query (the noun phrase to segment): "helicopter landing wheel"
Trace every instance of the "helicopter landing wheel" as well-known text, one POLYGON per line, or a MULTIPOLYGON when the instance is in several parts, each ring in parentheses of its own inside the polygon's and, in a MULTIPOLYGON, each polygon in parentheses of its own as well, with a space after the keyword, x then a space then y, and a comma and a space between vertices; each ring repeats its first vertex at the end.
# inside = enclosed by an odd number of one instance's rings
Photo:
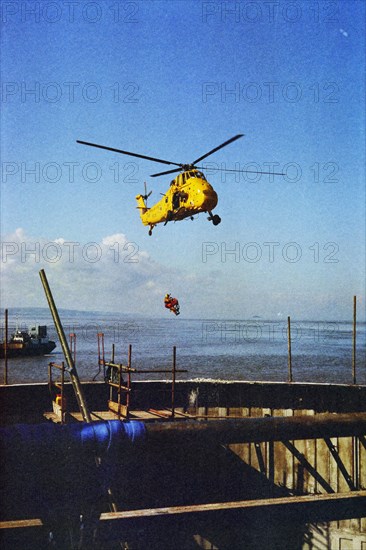
POLYGON ((148 235, 151 236, 152 234, 152 230, 151 228, 148 232, 148 235))
POLYGON ((210 222, 211 220, 214 226, 218 225, 221 221, 221 219, 217 214, 213 215, 211 211, 209 212, 210 216, 207 218, 210 222))
POLYGON ((194 221, 194 217, 192 216, 189 218, 193 221, 194 221))

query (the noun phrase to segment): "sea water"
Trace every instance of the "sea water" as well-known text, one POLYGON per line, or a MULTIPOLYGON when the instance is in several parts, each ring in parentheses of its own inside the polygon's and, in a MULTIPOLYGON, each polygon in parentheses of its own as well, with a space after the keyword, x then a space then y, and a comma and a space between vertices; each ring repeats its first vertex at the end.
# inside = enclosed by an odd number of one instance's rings
MULTIPOLYGON (((230 319, 189 319, 167 312, 165 317, 154 319, 111 313, 58 310, 68 342, 70 333, 76 334, 76 365, 79 376, 82 380, 103 380, 103 370, 99 373, 97 333, 104 333, 105 360, 110 361, 114 343, 116 362, 127 364, 128 346, 132 344, 132 367, 138 369, 159 370, 172 368, 173 346, 176 346, 177 369, 186 369, 187 373, 179 373, 177 379, 196 379, 286 381, 288 376, 288 348, 287 319, 266 320, 259 318, 238 320, 230 319)), ((353 322, 291 320, 292 375, 295 382, 352 383, 353 322)), ((48 378, 48 364, 52 361, 60 364, 64 359, 61 347, 49 310, 40 308, 18 308, 9 311, 9 335, 17 327, 24 330, 36 324, 47 325, 49 338, 57 343, 56 349, 48 356, 13 358, 8 361, 8 383, 45 382, 48 378)), ((357 325, 356 352, 356 381, 361 384, 366 384, 366 324, 360 321, 357 325)), ((171 379, 171 374, 138 373, 133 375, 133 380, 156 379, 171 379)), ((0 326, 4 337, 4 320, 0 326)), ((2 377, 4 361, 2 361, 0 377, 2 377)))

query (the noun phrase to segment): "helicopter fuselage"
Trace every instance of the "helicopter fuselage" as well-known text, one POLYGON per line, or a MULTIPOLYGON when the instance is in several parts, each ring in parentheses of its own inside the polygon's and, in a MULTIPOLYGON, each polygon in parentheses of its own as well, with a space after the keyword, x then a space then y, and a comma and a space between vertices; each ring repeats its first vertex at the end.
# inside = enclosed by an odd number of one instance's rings
POLYGON ((176 221, 181 220, 187 217, 191 217, 202 212, 210 212, 216 207, 218 200, 217 194, 213 188, 206 179, 202 172, 195 170, 189 170, 180 174, 171 182, 170 187, 167 192, 163 195, 162 199, 150 208, 146 206, 143 196, 141 195, 136 196, 141 218, 143 224, 152 227, 159 223, 171 221, 176 221))
POLYGON ((152 174, 151 177, 155 177, 180 172, 171 182, 170 187, 161 200, 151 207, 148 207, 146 202, 151 193, 147 193, 145 182, 145 194, 136 195, 137 204, 142 222, 146 226, 150 226, 149 233, 150 236, 155 225, 172 221, 178 221, 189 217, 194 220, 194 215, 204 212, 209 212, 208 220, 216 226, 221 222, 221 218, 216 214, 212 214, 212 210, 216 207, 218 200, 216 192, 206 179, 200 168, 197 164, 209 156, 241 138, 244 134, 237 134, 198 158, 189 164, 185 164, 169 161, 165 159, 158 158, 94 143, 78 140, 76 141, 81 144, 118 153, 168 165, 173 165, 175 168, 152 174))

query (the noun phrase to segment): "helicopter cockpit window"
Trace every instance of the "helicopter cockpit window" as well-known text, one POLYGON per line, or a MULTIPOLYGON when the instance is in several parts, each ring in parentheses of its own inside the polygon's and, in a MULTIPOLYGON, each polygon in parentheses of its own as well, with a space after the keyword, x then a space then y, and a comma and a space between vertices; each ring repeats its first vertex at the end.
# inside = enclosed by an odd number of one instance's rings
POLYGON ((206 180, 206 179, 203 173, 198 171, 196 173, 196 177, 201 179, 206 180))

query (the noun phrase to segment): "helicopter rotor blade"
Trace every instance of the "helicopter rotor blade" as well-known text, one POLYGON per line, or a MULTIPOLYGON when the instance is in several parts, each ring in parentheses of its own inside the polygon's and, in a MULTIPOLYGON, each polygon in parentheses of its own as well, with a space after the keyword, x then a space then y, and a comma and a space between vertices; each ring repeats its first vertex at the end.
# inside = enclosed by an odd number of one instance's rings
POLYGON ((286 176, 286 174, 284 173, 267 172, 261 171, 240 170, 235 169, 217 168, 213 168, 201 166, 202 167, 196 167, 196 168, 204 171, 207 172, 211 170, 214 171, 232 172, 247 173, 257 174, 270 175, 286 176))
POLYGON ((75 140, 77 141, 77 143, 98 148, 107 150, 131 156, 148 160, 165 164, 170 165, 181 166, 181 164, 180 164, 162 159, 157 158, 139 154, 122 150, 101 145, 83 141, 79 140, 75 140))
POLYGON ((215 152, 228 145, 240 138, 244 136, 244 134, 238 134, 220 145, 216 147, 204 155, 193 161, 192 165, 194 165, 198 162, 199 162, 215 152))
POLYGON ((183 169, 182 167, 178 169, 175 169, 158 173, 150 175, 150 177, 155 177, 159 176, 173 173, 178 172, 179 172, 183 169))

